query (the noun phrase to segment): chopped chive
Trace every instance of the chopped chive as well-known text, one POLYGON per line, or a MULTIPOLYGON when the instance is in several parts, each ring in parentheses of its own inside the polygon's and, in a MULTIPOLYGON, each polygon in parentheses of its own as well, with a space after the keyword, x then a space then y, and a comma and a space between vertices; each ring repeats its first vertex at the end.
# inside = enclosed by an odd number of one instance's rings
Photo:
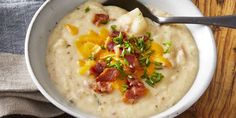
POLYGON ((123 87, 121 89, 122 93, 126 92, 129 87, 127 84, 124 84, 120 87, 123 87))
POLYGON ((116 37, 112 40, 117 44, 123 44, 123 36, 121 31, 119 34, 120 35, 116 37))
POLYGON ((112 57, 110 55, 108 58, 107 56, 105 60, 108 65, 109 65, 112 60, 112 57))
POLYGON ((95 56, 96 55, 92 54, 87 58, 90 60, 95 60, 95 56))
POLYGON ((140 51, 143 52, 145 48, 145 43, 143 37, 138 39, 137 38, 137 43, 136 44, 140 51))
POLYGON ((170 48, 172 44, 172 42, 171 41, 167 41, 162 44, 165 46, 164 52, 165 54, 170 52, 170 48))
POLYGON ((155 87, 153 86, 164 78, 164 75, 162 73, 154 72, 152 75, 148 76, 147 74, 147 70, 145 69, 144 73, 141 77, 146 83, 152 87, 155 87))
POLYGON ((155 64, 155 68, 156 70, 163 69, 163 64, 159 62, 155 61, 154 64, 155 64))
POLYGON ((147 37, 150 38, 151 37, 151 33, 150 32, 146 32, 147 37))
POLYGON ((116 30, 117 26, 118 25, 111 25, 111 29, 114 31, 117 31, 117 28, 116 30))
POLYGON ((85 12, 86 13, 90 11, 90 7, 86 7, 85 12))
POLYGON ((117 69, 121 74, 122 76, 126 76, 128 75, 124 72, 123 65, 120 61, 116 61, 115 63, 107 65, 109 66, 107 67, 112 67, 117 69))
POLYGON ((105 50, 106 49, 104 45, 102 45, 100 46, 102 50, 105 50))
POLYGON ((110 21, 108 20, 104 20, 99 23, 103 24, 106 24, 110 21))
POLYGON ((124 63, 125 65, 129 65, 129 61, 128 63, 127 59, 124 58, 124 63))

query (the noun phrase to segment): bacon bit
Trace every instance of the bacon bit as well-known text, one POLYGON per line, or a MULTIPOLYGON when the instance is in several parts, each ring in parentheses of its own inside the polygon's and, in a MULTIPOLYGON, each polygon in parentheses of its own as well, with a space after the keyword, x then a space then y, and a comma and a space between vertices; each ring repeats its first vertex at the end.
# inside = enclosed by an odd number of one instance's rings
POLYGON ((102 93, 108 93, 112 92, 113 88, 112 90, 112 82, 115 81, 116 77, 120 76, 119 75, 119 71, 117 69, 113 68, 106 68, 96 79, 96 84, 95 84, 91 87, 93 88, 95 92, 102 93))
POLYGON ((124 56, 125 58, 129 63, 129 67, 132 69, 134 69, 140 66, 139 62, 138 61, 138 60, 135 55, 126 55, 124 56))
POLYGON ((120 73, 119 72, 116 68, 106 68, 96 79, 97 82, 111 82, 115 80, 116 78, 117 77, 118 77, 120 73))
POLYGON ((141 81, 135 78, 131 78, 133 79, 128 79, 128 83, 129 89, 125 92, 123 100, 124 102, 129 104, 133 104, 140 98, 146 94, 147 90, 144 85, 141 81))
POLYGON ((113 31, 112 33, 111 31, 110 37, 114 38, 118 36, 119 36, 120 32, 118 31, 113 31))
MULTIPOLYGON (((111 38, 115 38, 115 37, 119 36, 120 32, 121 31, 112 31, 110 35, 111 38)), ((126 40, 128 38, 126 33, 125 32, 121 32, 123 37, 123 40, 126 40)))
POLYGON ((112 41, 111 41, 107 43, 107 47, 108 51, 114 51, 115 43, 112 41))
POLYGON ((149 39, 148 36, 144 35, 145 36, 141 36, 138 38, 143 38, 144 41, 147 41, 149 39))
POLYGON ((102 24, 106 24, 109 20, 109 15, 103 14, 95 14, 95 16, 93 20, 93 23, 97 26, 98 26, 102 24))
POLYGON ((111 93, 113 89, 112 86, 111 82, 96 82, 92 87, 95 92, 102 93, 111 93))
POLYGON ((101 61, 99 62, 98 62, 93 66, 90 68, 90 74, 95 75, 93 76, 97 76, 101 74, 105 68, 106 66, 106 62, 102 61, 101 61))

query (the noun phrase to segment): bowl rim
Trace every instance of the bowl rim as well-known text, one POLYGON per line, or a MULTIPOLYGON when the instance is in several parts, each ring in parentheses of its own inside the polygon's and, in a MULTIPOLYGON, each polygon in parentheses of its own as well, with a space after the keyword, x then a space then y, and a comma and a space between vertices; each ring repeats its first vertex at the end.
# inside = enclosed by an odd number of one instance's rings
MULTIPOLYGON (((60 109, 73 116, 77 117, 81 117, 83 118, 84 116, 78 113, 73 111, 61 104, 55 99, 50 95, 47 92, 40 83, 36 77, 31 66, 31 64, 29 56, 29 44, 31 32, 33 26, 35 22, 35 21, 40 13, 48 4, 48 3, 52 1, 53 0, 46 0, 39 8, 34 15, 29 25, 26 33, 25 42, 25 59, 27 68, 33 82, 39 90, 43 95, 45 97, 53 104, 60 109)), ((205 85, 199 93, 190 101, 189 101, 187 105, 181 107, 183 108, 179 109, 178 109, 169 113, 165 112, 166 111, 171 108, 171 107, 164 111, 156 115, 150 117, 156 118, 169 117, 174 117, 182 113, 192 106, 203 94, 209 86, 211 81, 212 81, 213 75, 216 69, 217 56, 216 49, 216 44, 214 38, 214 36, 211 30, 208 26, 204 26, 208 32, 209 35, 210 33, 212 43, 213 45, 213 54, 212 67, 210 71, 211 78, 205 83, 205 85)), ((203 16, 199 9, 190 1, 188 1, 192 3, 192 6, 190 7, 193 7, 203 16)), ((172 107, 175 106, 174 104, 172 107)), ((194 82, 193 83, 194 85, 194 82)))

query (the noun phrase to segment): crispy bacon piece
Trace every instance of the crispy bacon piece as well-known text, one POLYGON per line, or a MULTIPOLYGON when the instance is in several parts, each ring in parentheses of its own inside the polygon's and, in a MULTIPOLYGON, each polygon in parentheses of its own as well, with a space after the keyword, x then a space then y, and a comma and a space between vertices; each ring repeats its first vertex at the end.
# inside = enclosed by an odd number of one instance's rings
POLYGON ((147 41, 149 39, 148 36, 144 35, 145 36, 141 36, 138 38, 143 38, 144 41, 147 41))
POLYGON ((102 73, 106 66, 106 62, 102 61, 97 62, 94 66, 93 65, 90 69, 90 74, 96 76, 100 75, 102 73))
POLYGON ((109 20, 109 15, 103 14, 95 14, 93 21, 94 24, 98 26, 102 24, 106 24, 109 20))
MULTIPOLYGON (((115 37, 119 36, 120 32, 121 31, 112 31, 110 34, 111 39, 112 38, 116 38, 115 37)), ((125 32, 121 32, 123 37, 123 40, 127 40, 127 34, 125 32)))
POLYGON ((117 76, 118 78, 119 75, 119 71, 115 68, 106 68, 96 79, 97 82, 111 82, 115 80, 117 76))
POLYGON ((95 92, 100 93, 111 93, 113 89, 112 90, 112 86, 111 82, 96 82, 92 87, 95 92))
POLYGON ((118 36, 119 36, 120 32, 121 31, 112 31, 110 35, 110 37, 114 38, 118 36))
POLYGON ((107 43, 107 47, 108 51, 114 51, 115 43, 112 41, 111 41, 107 43))
POLYGON ((112 88, 111 84, 112 84, 111 82, 115 81, 116 77, 120 76, 119 75, 119 71, 117 69, 113 68, 106 68, 96 79, 96 83, 91 87, 93 88, 95 92, 102 93, 108 93, 112 92, 112 88))
POLYGON ((146 94, 147 90, 143 83, 139 80, 135 78, 131 78, 133 79, 128 79, 128 83, 129 89, 125 92, 123 100, 124 102, 129 104, 133 104, 139 99, 146 94))
POLYGON ((134 70, 140 66, 139 62, 138 61, 138 60, 135 55, 128 54, 130 55, 126 55, 124 56, 125 58, 129 63, 129 67, 134 70))

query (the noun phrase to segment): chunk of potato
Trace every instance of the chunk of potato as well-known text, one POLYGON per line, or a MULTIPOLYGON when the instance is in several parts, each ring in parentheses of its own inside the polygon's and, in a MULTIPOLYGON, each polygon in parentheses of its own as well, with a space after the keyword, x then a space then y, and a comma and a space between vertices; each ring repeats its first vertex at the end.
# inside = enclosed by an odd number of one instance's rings
POLYGON ((148 25, 140 10, 137 8, 133 10, 128 13, 123 15, 119 18, 117 20, 117 25, 122 29, 136 35, 145 33, 146 28, 147 30, 148 25))

